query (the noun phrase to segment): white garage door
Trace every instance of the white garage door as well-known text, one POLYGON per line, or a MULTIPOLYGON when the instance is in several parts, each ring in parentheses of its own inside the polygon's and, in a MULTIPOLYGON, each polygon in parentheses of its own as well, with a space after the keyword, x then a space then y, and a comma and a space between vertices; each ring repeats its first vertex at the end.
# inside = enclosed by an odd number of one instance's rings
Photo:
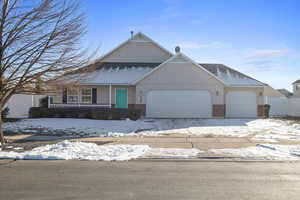
POLYGON ((212 115, 212 110, 211 97, 209 91, 183 91, 179 90, 169 91, 165 91, 159 90, 161 91, 152 91, 148 93, 147 97, 146 116, 152 118, 210 118, 212 115))
POLYGON ((253 118, 257 117, 257 102, 256 93, 252 92, 236 91, 231 91, 233 92, 228 92, 226 96, 226 117, 235 118, 253 118))

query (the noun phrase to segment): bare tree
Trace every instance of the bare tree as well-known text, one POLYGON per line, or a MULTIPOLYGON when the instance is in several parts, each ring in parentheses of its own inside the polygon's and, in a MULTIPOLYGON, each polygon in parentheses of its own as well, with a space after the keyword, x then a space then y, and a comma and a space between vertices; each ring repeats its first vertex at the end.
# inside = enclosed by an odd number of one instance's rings
POLYGON ((80 10, 78 2, 74 0, 0 0, 2 6, 0 12, 1 21, 0 22, 0 138, 2 146, 4 145, 4 139, 2 127, 3 123, 1 116, 2 110, 12 95, 22 92, 32 92, 36 90, 36 83, 44 82, 63 74, 77 69, 87 62, 82 50, 80 50, 80 40, 85 32, 84 17, 80 10))

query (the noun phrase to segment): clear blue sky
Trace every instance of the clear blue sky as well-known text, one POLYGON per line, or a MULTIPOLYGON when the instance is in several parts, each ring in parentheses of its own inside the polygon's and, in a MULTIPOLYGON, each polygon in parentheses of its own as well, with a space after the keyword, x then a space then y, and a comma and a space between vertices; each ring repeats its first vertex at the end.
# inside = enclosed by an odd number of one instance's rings
POLYGON ((291 89, 291 83, 300 77, 300 0, 112 0, 108 1, 94 0, 82 0, 82 8, 87 14, 88 33, 85 39, 85 44, 93 48, 99 47, 99 55, 104 54, 125 40, 129 38, 131 29, 136 32, 141 31, 172 52, 176 45, 180 45, 183 53, 199 62, 208 63, 222 63, 243 72, 276 88, 286 88, 291 89))

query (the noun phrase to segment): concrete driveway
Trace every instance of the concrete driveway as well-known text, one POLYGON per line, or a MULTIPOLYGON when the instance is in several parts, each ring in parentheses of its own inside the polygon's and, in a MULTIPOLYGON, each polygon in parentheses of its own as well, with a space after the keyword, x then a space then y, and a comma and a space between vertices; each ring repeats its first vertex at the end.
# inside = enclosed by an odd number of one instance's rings
POLYGON ((233 200, 250 199, 254 199, 258 200, 263 199, 277 200, 281 199, 298 200, 300 193, 300 163, 274 162, 178 162, 171 161, 167 162, 158 161, 112 162, 58 161, 18 161, 14 162, 8 161, 0 161, 0 199, 11 200, 21 200, 74 199, 83 199, 87 200, 98 199, 143 199, 145 200, 170 199, 174 200, 179 199, 197 200, 206 199, 228 199, 233 200))

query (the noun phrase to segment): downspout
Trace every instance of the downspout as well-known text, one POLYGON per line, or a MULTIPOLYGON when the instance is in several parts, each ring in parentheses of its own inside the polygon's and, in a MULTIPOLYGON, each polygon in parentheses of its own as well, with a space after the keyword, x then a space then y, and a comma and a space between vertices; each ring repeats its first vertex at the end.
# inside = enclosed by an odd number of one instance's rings
POLYGON ((112 106, 111 101, 111 91, 112 87, 110 83, 109 88, 109 105, 110 109, 112 107, 111 104, 112 106))

